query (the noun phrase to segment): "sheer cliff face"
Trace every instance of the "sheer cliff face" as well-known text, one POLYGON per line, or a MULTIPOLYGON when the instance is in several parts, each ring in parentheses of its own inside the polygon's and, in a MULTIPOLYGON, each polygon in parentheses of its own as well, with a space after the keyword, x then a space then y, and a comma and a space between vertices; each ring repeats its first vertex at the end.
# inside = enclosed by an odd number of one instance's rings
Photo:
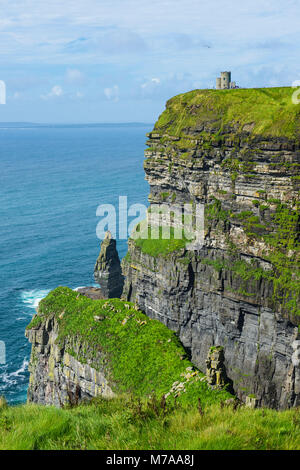
POLYGON ((54 405, 59 407, 69 404, 76 403, 82 400, 88 400, 96 396, 101 395, 105 397, 111 397, 114 395, 108 377, 109 372, 107 368, 103 367, 95 367, 91 364, 96 362, 101 365, 101 354, 99 353, 98 361, 91 361, 87 352, 89 348, 88 342, 83 342, 81 338, 77 338, 73 336, 68 337, 62 342, 56 342, 59 335, 59 324, 53 313, 32 328, 26 331, 26 335, 32 344, 31 356, 29 365, 30 379, 28 390, 28 402, 38 403, 45 405, 54 405), (80 361, 75 357, 85 357, 85 361, 80 361))
POLYGON ((179 250, 168 253, 157 243, 155 257, 145 243, 129 242, 129 252, 122 265, 126 278, 123 296, 129 300, 134 300, 149 316, 160 320, 178 333, 182 342, 191 352, 192 361, 203 371, 208 350, 213 345, 224 346, 227 373, 239 397, 255 396, 257 404, 283 408, 300 404, 300 374, 299 365, 300 343, 298 330, 299 318, 299 178, 300 159, 298 106, 290 105, 292 91, 288 89, 271 89, 267 90, 196 91, 171 99, 149 136, 145 155, 145 174, 150 186, 149 203, 177 204, 201 202, 205 204, 205 245, 198 251, 179 250))

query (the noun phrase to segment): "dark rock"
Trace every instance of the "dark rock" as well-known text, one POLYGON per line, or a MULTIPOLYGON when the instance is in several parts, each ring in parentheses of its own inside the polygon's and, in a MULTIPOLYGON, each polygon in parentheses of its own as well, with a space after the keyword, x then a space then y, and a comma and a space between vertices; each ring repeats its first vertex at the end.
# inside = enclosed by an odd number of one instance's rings
POLYGON ((100 284, 103 295, 108 298, 120 298, 123 290, 124 278, 122 274, 121 266, 116 245, 116 241, 112 237, 111 232, 107 231, 104 239, 101 244, 101 250, 95 266, 94 273, 95 280, 100 284))
MULTIPOLYGON (((221 345, 224 349, 224 364, 227 376, 233 383, 233 388, 239 399, 252 405, 285 408, 300 405, 300 332, 298 328, 300 318, 285 311, 282 303, 274 301, 274 286, 267 274, 261 277, 247 276, 248 270, 267 273, 274 269, 268 256, 271 248, 265 241, 276 229, 273 218, 277 207, 271 201, 279 201, 291 209, 299 199, 299 153, 295 145, 285 139, 241 134, 231 128, 223 129, 219 139, 213 139, 208 123, 204 122, 197 127, 186 129, 185 141, 190 141, 184 159, 181 148, 161 130, 162 139, 159 143, 150 136, 150 152, 145 154, 144 168, 150 188, 149 203, 160 204, 162 193, 171 195, 164 203, 171 204, 173 200, 180 206, 192 202, 205 204, 208 209, 215 198, 222 210, 219 216, 211 215, 211 222, 206 217, 205 242, 203 248, 195 252, 181 250, 173 253, 151 256, 143 251, 133 240, 129 240, 129 255, 122 263, 125 280, 123 298, 134 302, 151 318, 157 319, 176 332, 197 367, 205 372, 207 355, 210 347, 221 345), (250 229, 240 215, 248 212, 254 214, 250 229), (210 134, 210 141, 205 144, 201 139, 201 134, 205 128, 210 134), (244 265, 244 276, 238 272, 238 265, 244 265), (234 162, 239 165, 235 171, 230 165, 234 162)), ((291 260, 300 255, 289 253, 291 260)))
POLYGON ((85 296, 94 300, 105 299, 107 298, 104 294, 101 288, 91 287, 87 286, 89 287, 84 287, 77 289, 77 290, 80 294, 85 296))
MULTIPOLYGON (((96 396, 110 397, 114 396, 108 370, 103 364, 104 358, 99 348, 97 355, 93 360, 87 358, 86 352, 89 348, 89 344, 71 336, 65 338, 62 344, 57 342, 59 331, 59 325, 54 313, 36 329, 26 330, 26 336, 32 344, 31 356, 28 368, 30 375, 30 381, 28 389, 28 402, 61 407, 68 405, 74 405, 82 401, 88 401, 96 396), (86 362, 82 363, 70 354, 70 349, 82 357, 86 354, 86 362), (43 343, 40 342, 43 337, 43 343), (94 368, 97 363, 97 369, 94 368)), ((0 398, 0 409, 1 407, 1 396, 0 398)))
POLYGON ((179 253, 174 253, 166 257, 153 257, 144 253, 130 241, 129 248, 131 263, 123 262, 123 267, 126 278, 123 296, 125 300, 136 302, 140 309, 151 318, 159 320, 171 329, 177 332, 181 341, 191 356, 191 360, 200 370, 205 371, 208 352, 212 346, 219 345, 224 347, 225 366, 227 376, 233 383, 233 390, 241 401, 246 402, 246 396, 255 395, 257 406, 265 406, 275 408, 285 408, 300 405, 300 370, 298 356, 300 347, 298 327, 267 306, 268 302, 266 297, 267 287, 263 281, 257 289, 256 297, 246 299, 238 295, 236 280, 227 269, 223 269, 218 274, 212 266, 201 263, 201 259, 220 254, 219 250, 208 250, 204 248, 199 252, 194 254, 189 265, 182 263, 179 253))
POLYGON ((224 388, 229 383, 228 378, 226 372, 225 363, 224 348, 221 346, 210 347, 207 358, 206 363, 206 371, 207 383, 211 386, 220 388, 224 388))

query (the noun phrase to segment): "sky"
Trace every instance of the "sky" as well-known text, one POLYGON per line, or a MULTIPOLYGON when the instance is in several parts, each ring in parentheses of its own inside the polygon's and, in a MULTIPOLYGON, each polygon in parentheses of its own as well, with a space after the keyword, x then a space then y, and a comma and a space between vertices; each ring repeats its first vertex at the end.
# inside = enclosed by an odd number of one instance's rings
POLYGON ((300 0, 294 0, 215 0, 211 2, 202 0, 0 0, 0 79, 6 83, 6 105, 0 105, 0 121, 56 123, 131 122, 154 122, 165 107, 165 102, 174 95, 198 88, 213 88, 220 71, 231 70, 233 79, 242 87, 289 86, 300 78, 299 46, 300 42, 299 18, 300 14, 300 0))

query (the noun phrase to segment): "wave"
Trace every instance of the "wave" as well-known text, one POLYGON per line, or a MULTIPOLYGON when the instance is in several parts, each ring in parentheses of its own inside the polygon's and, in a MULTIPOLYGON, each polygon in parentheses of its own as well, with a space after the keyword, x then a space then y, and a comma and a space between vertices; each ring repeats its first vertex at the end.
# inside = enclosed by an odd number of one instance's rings
POLYGON ((80 286, 78 287, 77 287, 73 289, 72 290, 77 292, 78 290, 83 288, 87 286, 80 286))
POLYGON ((23 374, 27 371, 29 362, 26 356, 23 360, 21 367, 15 371, 9 373, 5 370, 0 375, 1 386, 0 389, 4 390, 12 386, 12 385, 16 385, 20 383, 20 379, 24 379, 25 377, 23 374))
POLYGON ((93 287, 98 288, 100 287, 99 284, 95 283, 91 283, 91 284, 83 286, 80 286, 72 289, 72 290, 77 292, 80 289, 88 287, 93 287))
POLYGON ((27 358, 24 358, 23 361, 22 366, 16 371, 10 373, 9 376, 12 377, 17 377, 21 374, 27 371, 28 366, 29 362, 27 358))
POLYGON ((36 309, 38 306, 40 301, 45 297, 46 297, 50 290, 42 289, 33 289, 31 290, 26 290, 21 293, 21 298, 23 303, 28 305, 27 306, 30 308, 36 309))
MULTIPOLYGON (((51 289, 34 289, 30 290, 25 290, 21 292, 21 296, 22 302, 28 306, 30 308, 36 309, 37 308, 40 301, 47 296, 51 289)), ((83 286, 79 286, 75 288, 73 288, 74 291, 78 291, 78 290, 83 288, 87 286, 85 285, 83 286)), ((91 283, 92 287, 99 287, 99 284, 93 283, 91 283)))

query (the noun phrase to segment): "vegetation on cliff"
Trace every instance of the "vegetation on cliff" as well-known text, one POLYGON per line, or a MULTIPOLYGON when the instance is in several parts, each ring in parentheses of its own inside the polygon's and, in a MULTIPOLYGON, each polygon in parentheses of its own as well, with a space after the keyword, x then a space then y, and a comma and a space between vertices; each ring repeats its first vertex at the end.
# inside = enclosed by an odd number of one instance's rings
POLYGON ((219 265, 217 270, 224 269, 230 270, 243 281, 258 281, 265 279, 273 283, 273 294, 270 300, 283 312, 291 316, 300 316, 300 243, 299 234, 300 212, 299 201, 294 202, 296 207, 292 208, 278 200, 273 201, 266 198, 260 216, 256 216, 251 210, 234 213, 228 210, 223 210, 221 201, 215 198, 213 202, 206 207, 206 222, 208 226, 220 222, 229 224, 237 219, 249 238, 249 244, 254 240, 264 242, 266 247, 263 257, 271 263, 274 269, 266 270, 256 266, 254 261, 252 266, 239 258, 237 248, 228 238, 228 249, 236 258, 235 263, 227 264, 223 262, 219 265), (264 217, 264 212, 268 210, 268 217, 264 217), (273 210, 269 211, 272 205, 273 210))
POLYGON ((62 345, 67 337, 74 339, 74 345, 81 344, 80 355, 73 351, 68 351, 83 363, 87 361, 95 367, 103 364, 111 374, 111 379, 115 384, 116 397, 109 399, 98 397, 87 403, 76 404, 72 402, 61 409, 30 404, 9 408, 4 401, 0 402, 0 449, 113 449, 117 450, 140 449, 300 449, 300 427, 299 410, 295 409, 282 412, 264 409, 254 410, 241 405, 227 391, 209 388, 203 374, 191 364, 175 334, 158 321, 152 320, 137 310, 134 304, 117 299, 101 300, 92 300, 66 287, 58 287, 40 302, 38 312, 27 328, 37 328, 54 316, 60 328, 56 342, 62 345))
MULTIPOLYGON (((240 277, 241 289, 246 297, 253 295, 253 289, 257 288, 255 282, 264 279, 272 283, 273 287, 273 294, 268 300, 270 306, 278 309, 291 317, 300 317, 300 258, 299 227, 300 213, 298 200, 295 204, 295 209, 277 200, 264 199, 264 206, 260 205, 258 217, 253 210, 242 211, 238 213, 223 209, 221 200, 213 197, 205 209, 205 226, 207 234, 213 225, 220 225, 222 230, 237 222, 244 230, 250 243, 254 241, 264 242, 266 247, 264 258, 272 264, 273 269, 265 270, 255 265, 255 260, 251 266, 239 256, 238 249, 229 238, 227 238, 228 250, 235 262, 218 261, 216 270, 225 269, 232 272, 234 277, 240 277), (267 218, 263 215, 268 210, 267 218), (270 207, 274 208, 270 214, 270 207)), ((177 239, 174 235, 174 228, 170 227, 170 237, 165 239, 162 235, 162 227, 160 227, 159 237, 153 238, 149 228, 148 238, 132 238, 132 243, 144 253, 153 257, 160 256, 165 257, 172 253, 181 251, 183 254, 189 242, 182 233, 182 238, 177 239)), ((130 262, 130 253, 126 255, 125 262, 130 262)), ((188 255, 185 262, 189 263, 188 255)))
POLYGON ((300 135, 300 106, 292 103, 292 95, 295 90, 289 87, 224 90, 196 90, 175 96, 167 102, 166 109, 160 116, 153 131, 174 136, 182 137, 189 134, 189 129, 201 129, 205 132, 204 128, 213 133, 228 129, 234 129, 237 133, 251 130, 252 136, 280 137, 298 140, 300 135))
MULTIPOLYGON (((125 263, 137 273, 144 268, 157 273, 159 263, 174 262, 178 271, 173 275, 176 283, 178 272, 186 271, 188 280, 195 260, 206 274, 211 270, 217 287, 223 283, 228 290, 235 286, 235 299, 261 304, 291 316, 300 314, 299 251, 298 153, 300 132, 300 107, 291 103, 293 88, 273 88, 246 90, 197 90, 171 98, 151 133, 145 168, 149 173, 153 167, 152 184, 154 188, 152 201, 169 203, 206 200, 205 232, 210 239, 222 243, 222 251, 216 255, 207 250, 202 255, 185 251, 186 239, 176 239, 172 228, 169 238, 163 238, 161 229, 158 238, 151 237, 129 240, 133 248, 125 258, 125 263), (273 173, 289 183, 275 199, 254 179, 263 175, 273 178, 273 173), (243 245, 260 247, 250 260, 243 257, 243 249, 229 237, 233 226, 243 233, 243 245), (216 190, 200 189, 201 177, 208 174, 204 159, 214 161, 208 165, 215 176, 216 190), (243 185, 247 188, 241 202, 236 199, 243 185), (158 173, 163 173, 162 184, 157 183, 158 173), (188 180, 188 168, 195 174, 188 180), (292 189, 289 198, 286 187, 292 189), (202 176, 194 179, 196 171, 202 176)), ((134 304, 117 299, 92 300, 61 286, 52 292, 40 304, 39 309, 28 328, 38 328, 54 316, 59 328, 57 344, 68 344, 67 352, 81 362, 106 370, 108 379, 118 396, 108 400, 99 397, 74 407, 74 402, 62 409, 29 405, 13 408, 0 405, 0 448, 41 449, 300 449, 300 427, 299 408, 281 412, 265 409, 253 410, 237 403, 226 390, 210 388, 204 375, 192 365, 176 335, 159 322, 143 315, 134 304), (67 338, 74 339, 72 349, 67 338)), ((260 362, 260 335, 256 349, 255 375, 260 362)), ((235 327, 242 329, 244 323, 244 313, 239 314, 235 327)), ((251 375, 241 370, 236 373, 245 379, 251 375)), ((273 361, 273 348, 266 360, 273 361)), ((162 287, 156 296, 165 294, 162 287)), ((223 313, 223 321, 229 321, 223 313)))
POLYGON ((40 302, 38 312, 27 328, 37 328, 50 317, 54 315, 59 327, 57 344, 63 344, 65 338, 74 338, 74 348, 67 351, 82 363, 88 362, 97 370, 103 365, 107 371, 115 392, 130 392, 137 396, 146 396, 154 393, 160 397, 165 394, 168 402, 176 401, 189 406, 200 398, 203 403, 214 403, 232 396, 225 390, 211 390, 206 383, 203 374, 193 366, 187 357, 184 349, 175 334, 157 320, 152 320, 135 308, 134 304, 117 299, 101 300, 92 300, 66 287, 59 287, 50 293, 40 302), (80 345, 79 354, 75 345, 80 345))
MULTIPOLYGON (((163 229, 160 225, 159 229, 158 236, 154 237, 149 227, 148 234, 148 238, 135 238, 134 242, 136 246, 140 248, 144 253, 148 254, 153 257, 161 255, 166 257, 168 254, 185 248, 187 243, 190 243, 190 241, 186 239, 182 232, 182 238, 176 238, 173 227, 164 227, 164 228, 169 230, 169 235, 165 236, 163 233, 163 229)), ((144 221, 140 223, 146 223, 144 221)))
POLYGON ((177 449, 195 450, 200 449, 224 450, 233 449, 257 449, 262 450, 278 449, 293 450, 300 449, 300 425, 299 410, 291 410, 280 412, 264 409, 254 410, 243 407, 235 409, 233 405, 222 407, 218 404, 206 406, 200 415, 198 407, 183 408, 179 405, 165 408, 157 401, 148 399, 138 400, 128 396, 124 396, 108 400, 98 398, 87 404, 82 404, 74 408, 60 409, 35 405, 28 405, 0 408, 0 449, 36 450, 93 449, 121 450, 138 449, 160 450, 177 449))
MULTIPOLYGON (((226 238, 227 252, 235 252, 235 265, 223 267, 235 277, 239 276, 242 284, 265 280, 272 284, 273 293, 266 301, 269 307, 275 309, 298 323, 300 312, 300 273, 299 226, 300 222, 299 199, 299 168, 300 106, 292 103, 293 88, 288 87, 222 90, 196 90, 175 96, 167 102, 165 111, 160 115, 148 142, 151 147, 146 152, 145 169, 151 188, 150 201, 158 202, 159 198, 171 203, 174 199, 206 202, 206 216, 205 220, 207 240, 226 238), (272 264, 270 271, 252 265, 250 273, 248 265, 239 258, 242 253, 256 256, 272 264), (232 235, 242 228, 243 246, 238 245, 232 235)), ((164 240, 134 242, 147 254, 164 255, 168 254, 164 240), (155 245, 155 251, 150 244, 155 245)), ((253 291, 243 284, 240 293, 244 292, 244 297, 251 296, 253 291)), ((181 241, 179 249, 186 245, 181 241)))

